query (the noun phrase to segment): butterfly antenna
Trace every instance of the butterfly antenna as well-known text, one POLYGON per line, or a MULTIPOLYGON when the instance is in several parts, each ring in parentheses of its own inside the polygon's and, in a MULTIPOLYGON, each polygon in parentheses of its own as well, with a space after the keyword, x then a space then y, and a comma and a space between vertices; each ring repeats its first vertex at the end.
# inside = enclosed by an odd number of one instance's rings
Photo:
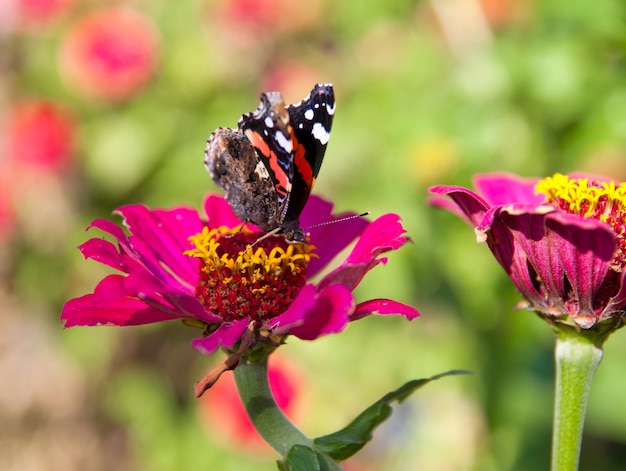
POLYGON ((327 221, 315 224, 307 227, 306 230, 308 230, 319 227, 333 224, 347 221, 355 219, 369 215, 371 213, 368 211, 364 212, 357 215, 352 215, 329 221, 327 221))

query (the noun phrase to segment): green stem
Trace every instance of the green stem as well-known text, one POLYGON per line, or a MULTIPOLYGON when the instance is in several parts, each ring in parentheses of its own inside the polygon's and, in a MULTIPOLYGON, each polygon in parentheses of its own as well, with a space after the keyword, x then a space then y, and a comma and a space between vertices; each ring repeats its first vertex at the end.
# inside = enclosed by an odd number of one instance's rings
POLYGON ((313 441, 304 435, 284 414, 275 401, 268 382, 268 361, 266 357, 265 359, 251 363, 245 359, 241 360, 234 372, 236 382, 241 399, 248 414, 256 429, 266 442, 282 456, 285 456, 292 446, 298 444, 313 448, 313 441))
POLYGON ((556 382, 551 471, 576 471, 578 468, 585 415, 588 397, 593 376, 602 358, 603 352, 600 342, 596 339, 585 337, 579 333, 560 331, 557 335, 555 354, 556 368, 556 382))

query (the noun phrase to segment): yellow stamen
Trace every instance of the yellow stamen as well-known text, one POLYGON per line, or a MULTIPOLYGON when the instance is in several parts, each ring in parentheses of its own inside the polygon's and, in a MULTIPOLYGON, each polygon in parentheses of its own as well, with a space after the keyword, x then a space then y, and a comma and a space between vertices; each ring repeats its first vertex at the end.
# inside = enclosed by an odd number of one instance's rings
POLYGON ((565 212, 587 218, 593 218, 608 223, 615 232, 618 245, 618 249, 613 262, 614 268, 618 270, 622 269, 626 261, 626 183, 617 184, 612 181, 602 181, 585 178, 570 178, 565 175, 557 173, 538 182, 535 188, 536 194, 544 194, 548 203, 555 205, 565 212))
POLYGON ((306 281, 306 268, 312 257, 318 256, 311 252, 316 248, 309 244, 288 244, 283 237, 271 237, 264 239, 255 246, 249 245, 259 239, 259 235, 245 229, 221 227, 213 229, 204 226, 201 232, 188 238, 195 248, 183 252, 187 255, 201 260, 199 285, 196 289, 196 294, 206 308, 224 318, 233 320, 248 316, 252 318, 274 316, 283 312, 306 281))

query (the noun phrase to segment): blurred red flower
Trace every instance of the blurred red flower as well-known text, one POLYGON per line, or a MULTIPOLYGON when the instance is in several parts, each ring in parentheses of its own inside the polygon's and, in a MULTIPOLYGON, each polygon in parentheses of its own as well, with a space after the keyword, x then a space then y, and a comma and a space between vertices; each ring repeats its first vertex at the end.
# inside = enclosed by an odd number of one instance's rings
POLYGON ((6 178, 0 176, 0 244, 6 241, 12 233, 15 226, 15 213, 11 204, 11 197, 9 183, 6 178))
POLYGON ((100 10, 85 16, 79 20, 69 32, 60 49, 59 64, 62 75, 70 88, 77 88, 86 95, 109 101, 123 100, 137 92, 152 76, 156 68, 159 52, 159 44, 157 31, 150 19, 137 11, 127 7, 115 7, 100 10))
POLYGON ((27 167, 40 170, 57 172, 66 168, 71 162, 75 137, 75 127, 72 118, 58 105, 50 101, 29 100, 16 105, 9 114, 4 132, 4 138, 6 145, 6 156, 10 167, 27 167))
MULTIPOLYGON (((219 382, 202 396, 199 403, 202 422, 206 429, 213 434, 217 432, 218 438, 224 443, 233 445, 239 450, 243 450, 253 454, 261 452, 272 452, 271 447, 260 437, 249 418, 240 399, 233 374, 223 375, 219 382)), ((297 421, 304 402, 305 386, 296 367, 290 362, 275 353, 270 356, 268 370, 270 387, 278 405, 291 420, 297 421)))

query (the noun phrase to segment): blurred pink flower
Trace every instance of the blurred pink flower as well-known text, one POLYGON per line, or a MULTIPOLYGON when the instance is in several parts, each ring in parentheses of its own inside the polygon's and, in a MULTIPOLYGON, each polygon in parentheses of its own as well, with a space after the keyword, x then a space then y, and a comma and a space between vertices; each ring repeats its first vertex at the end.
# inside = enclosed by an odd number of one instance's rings
POLYGON ((286 33, 304 30, 313 26, 320 17, 323 11, 323 1, 315 0, 304 2, 297 0, 220 0, 211 11, 210 15, 215 24, 235 42, 252 45, 252 41, 263 42, 286 33))
POLYGON ((4 138, 7 148, 7 159, 10 167, 26 167, 39 170, 57 172, 65 169, 71 163, 74 149, 75 132, 74 121, 60 106, 52 102, 31 100, 17 104, 9 115, 4 131, 4 138))
POLYGON ((60 49, 59 66, 62 75, 71 89, 77 88, 82 93, 100 99, 114 101, 126 99, 143 87, 153 75, 157 65, 159 50, 157 30, 150 19, 141 13, 128 7, 112 7, 93 12, 81 18, 69 32, 60 49))
MULTIPOLYGON (((272 449, 259 435, 246 412, 239 395, 233 375, 224 375, 219 382, 202 397, 199 404, 202 423, 211 434, 216 433, 219 440, 231 446, 254 455, 264 452, 273 453, 272 449)), ((272 354, 269 359, 268 372, 270 388, 278 406, 293 421, 297 421, 304 404, 305 386, 297 368, 294 364, 277 354, 272 354)))
POLYGON ((218 11, 222 19, 232 25, 236 25, 240 28, 259 30, 268 30, 277 26, 282 20, 280 13, 283 0, 227 0, 221 2, 218 6, 218 11))
POLYGON ((506 174, 479 175, 474 182, 480 193, 458 186, 437 186, 430 189, 431 193, 448 196, 452 201, 435 197, 433 202, 465 218, 475 229, 478 241, 487 243, 493 254, 526 300, 525 307, 538 313, 551 323, 573 326, 577 329, 591 329, 600 334, 619 327, 626 305, 626 288, 624 281, 626 254, 626 184, 616 184, 604 178, 584 175, 574 178, 559 174, 545 179, 526 179, 506 174))
MULTIPOLYGON (((79 325, 135 325, 178 319, 203 329, 203 337, 193 340, 192 345, 202 353, 211 354, 219 348, 237 349, 237 355, 219 373, 233 368, 249 347, 274 349, 287 334, 308 340, 343 330, 349 322, 371 314, 402 314, 410 320, 418 316, 417 310, 404 304, 386 299, 375 299, 356 304, 352 292, 369 270, 386 261, 380 254, 399 248, 408 242, 398 216, 389 213, 372 222, 360 218, 310 229, 310 244, 288 244, 283 237, 270 237, 259 241, 260 233, 240 229, 241 224, 223 197, 209 196, 205 202, 206 222, 193 208, 179 207, 169 210, 150 210, 140 204, 117 209, 131 235, 126 234, 118 225, 106 220, 96 220, 91 225, 113 236, 118 246, 102 239, 91 239, 79 247, 84 256, 113 267, 127 275, 111 274, 102 280, 92 293, 65 303, 61 317, 67 327, 79 325), (310 282, 333 258, 358 236, 359 240, 342 264, 315 283, 310 282), (257 240, 255 247, 246 247, 257 240)), ((303 227, 322 221, 333 221, 332 204, 317 197, 311 197, 301 217, 303 227)))
POLYGON ((29 28, 40 27, 58 18, 63 14, 68 11, 74 2, 74 0, 17 0, 17 13, 20 24, 29 28))

